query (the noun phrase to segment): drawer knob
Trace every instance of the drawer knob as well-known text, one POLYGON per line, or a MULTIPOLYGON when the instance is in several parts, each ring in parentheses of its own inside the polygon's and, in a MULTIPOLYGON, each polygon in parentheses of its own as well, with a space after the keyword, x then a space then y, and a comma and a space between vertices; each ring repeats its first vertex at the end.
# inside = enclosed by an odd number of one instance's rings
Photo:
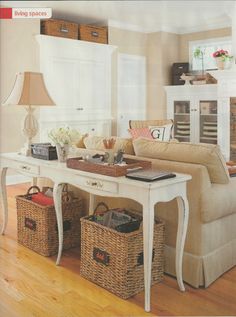
POLYGON ((85 109, 83 107, 79 107, 75 109, 79 111, 81 111, 85 109))
POLYGON ((87 180, 86 183, 89 187, 90 186, 98 188, 102 188, 103 187, 103 183, 101 182, 99 182, 87 180))
POLYGON ((21 166, 22 169, 26 170, 30 170, 31 169, 27 166, 23 166, 25 165, 21 166))

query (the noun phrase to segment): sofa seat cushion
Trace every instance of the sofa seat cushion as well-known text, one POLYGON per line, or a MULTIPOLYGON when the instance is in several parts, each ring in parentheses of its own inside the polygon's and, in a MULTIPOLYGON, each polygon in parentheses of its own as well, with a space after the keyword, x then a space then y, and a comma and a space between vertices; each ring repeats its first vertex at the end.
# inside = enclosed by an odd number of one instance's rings
MULTIPOLYGON (((121 149, 123 150, 125 154, 127 154, 134 155, 134 151, 132 141, 132 139, 130 138, 112 137, 112 138, 116 140, 114 147, 114 151, 116 152, 121 149)), ((106 139, 104 136, 88 136, 84 138, 84 142, 86 149, 93 150, 101 150, 105 151, 103 140, 106 139)))
POLYGON ((201 220, 205 223, 210 222, 231 214, 236 213, 236 178, 232 177, 228 184, 213 184, 207 191, 202 193, 201 206, 201 220))
POLYGON ((229 174, 226 165, 225 161, 218 146, 217 145, 200 143, 198 144, 178 142, 161 142, 140 138, 133 141, 134 149, 136 156, 142 156, 152 158, 189 163, 200 164, 206 167, 208 171, 210 179, 212 183, 225 184, 229 183, 229 174))

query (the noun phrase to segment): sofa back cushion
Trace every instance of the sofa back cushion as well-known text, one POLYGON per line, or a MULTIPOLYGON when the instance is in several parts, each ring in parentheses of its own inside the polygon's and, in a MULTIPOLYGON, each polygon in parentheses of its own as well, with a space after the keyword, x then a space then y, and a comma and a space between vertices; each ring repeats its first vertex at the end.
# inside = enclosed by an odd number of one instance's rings
POLYGON ((136 155, 150 158, 154 158, 172 161, 184 162, 189 163, 200 164, 206 166, 209 174, 210 179, 212 183, 224 184, 229 182, 229 175, 228 171, 226 167, 226 163, 224 159, 218 146, 211 144, 205 144, 201 143, 197 144, 178 142, 162 142, 145 139, 141 138, 133 141, 134 149, 136 155))
MULTIPOLYGON (((123 150, 125 154, 135 155, 134 154, 134 150, 131 138, 125 138, 115 137, 111 137, 114 138, 116 141, 114 147, 114 151, 116 152, 121 149, 123 150)), ((86 149, 93 150, 101 150, 105 151, 103 140, 106 139, 105 137, 101 136, 88 136, 84 138, 84 142, 86 149)))

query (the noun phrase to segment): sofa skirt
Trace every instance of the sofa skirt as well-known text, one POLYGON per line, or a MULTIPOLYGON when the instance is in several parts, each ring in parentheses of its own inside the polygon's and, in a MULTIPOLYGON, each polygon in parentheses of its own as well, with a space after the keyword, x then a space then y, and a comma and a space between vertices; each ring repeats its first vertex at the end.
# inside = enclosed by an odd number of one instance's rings
MULTIPOLYGON (((201 287, 207 287, 223 274, 227 271, 232 268, 236 265, 236 239, 233 240, 210 253, 204 256, 196 256, 192 254, 185 252, 183 258, 183 280, 187 283, 196 288, 201 287)), ((165 273, 176 276, 175 271, 175 248, 169 246, 165 246, 165 273)))

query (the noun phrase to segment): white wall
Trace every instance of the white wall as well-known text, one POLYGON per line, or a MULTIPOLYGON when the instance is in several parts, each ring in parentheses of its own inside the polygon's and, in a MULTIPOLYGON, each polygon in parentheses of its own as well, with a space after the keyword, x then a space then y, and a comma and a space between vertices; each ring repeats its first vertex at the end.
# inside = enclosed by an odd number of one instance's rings
MULTIPOLYGON (((15 19, 10 20, 0 20, 0 66, 1 70, 0 75, 0 99, 2 104, 9 94, 13 86, 16 73, 23 71, 39 71, 39 58, 37 44, 34 37, 35 34, 39 34, 40 30, 40 24, 38 19, 15 19)), ((21 123, 26 113, 25 108, 18 106, 0 106, 0 152, 10 152, 19 150, 25 141, 25 139, 21 134, 21 123)))

